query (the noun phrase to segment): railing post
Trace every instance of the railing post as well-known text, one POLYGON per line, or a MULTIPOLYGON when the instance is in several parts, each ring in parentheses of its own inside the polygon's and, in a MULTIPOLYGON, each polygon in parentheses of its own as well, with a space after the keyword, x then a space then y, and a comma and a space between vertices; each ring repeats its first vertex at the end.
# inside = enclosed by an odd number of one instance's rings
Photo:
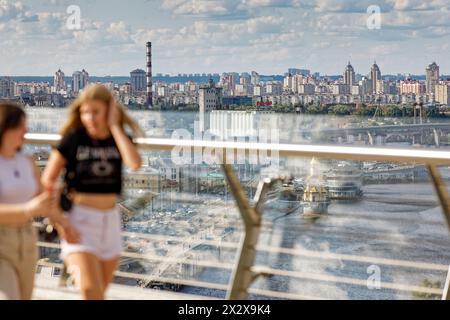
POLYGON ((428 165, 428 169, 434 186, 439 199, 440 204, 442 208, 449 230, 450 232, 450 197, 445 183, 442 178, 438 168, 434 165, 428 165))
MULTIPOLYGON (((440 202, 444 215, 446 219, 448 229, 450 230, 450 197, 448 192, 447 187, 442 178, 438 168, 434 165, 428 165, 428 169, 434 186, 440 202)), ((450 294, 449 290, 450 284, 450 268, 447 276, 443 294, 442 299, 445 300, 450 300, 450 294)))
POLYGON ((245 234, 243 239, 240 244, 240 250, 237 265, 232 275, 229 291, 227 295, 227 299, 232 300, 244 300, 248 298, 248 289, 252 283, 260 274, 255 274, 252 270, 256 255, 256 247, 260 233, 261 223, 261 208, 263 204, 266 193, 272 184, 270 179, 266 179, 259 184, 255 199, 257 203, 255 207, 251 206, 246 194, 231 165, 224 163, 223 168, 230 190, 233 195, 245 225, 245 234))
POLYGON ((446 280, 442 297, 442 300, 450 300, 450 268, 449 266, 449 270, 447 274, 446 280))

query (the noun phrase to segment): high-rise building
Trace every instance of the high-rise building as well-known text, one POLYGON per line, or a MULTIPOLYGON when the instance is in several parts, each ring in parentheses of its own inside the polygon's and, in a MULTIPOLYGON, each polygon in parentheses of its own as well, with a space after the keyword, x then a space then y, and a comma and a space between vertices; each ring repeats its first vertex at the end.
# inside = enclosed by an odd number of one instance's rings
POLYGON ((213 80, 211 78, 207 85, 200 86, 199 91, 199 111, 210 111, 222 107, 222 88, 216 86, 213 80))
POLYGON ((137 69, 130 72, 131 83, 132 93, 145 92, 146 92, 147 85, 146 76, 146 72, 141 69, 137 69))
POLYGON ((234 86, 239 83, 240 83, 240 77, 239 73, 235 72, 231 72, 230 74, 232 78, 233 88, 234 90, 234 86))
POLYGON ((426 70, 426 90, 427 94, 434 94, 435 92, 435 86, 440 83, 439 82, 439 66, 434 62, 428 66, 426 70))
POLYGON ((12 98, 14 95, 15 87, 15 85, 14 81, 10 78, 9 77, 5 77, 5 78, 0 79, 0 98, 12 98))
POLYGON ((253 90, 253 96, 263 96, 264 92, 264 87, 258 84, 259 85, 254 85, 253 90))
POLYGON ((422 83, 416 80, 404 80, 400 81, 400 94, 411 94, 420 95, 425 94, 426 90, 426 86, 422 83))
POLYGON ((450 104, 450 81, 445 81, 440 84, 435 85, 435 99, 438 103, 449 106, 450 104))
POLYGON ((251 78, 250 74, 246 73, 242 73, 240 77, 239 83, 242 85, 249 85, 251 82, 251 78))
POLYGON ((251 96, 253 93, 253 86, 252 86, 248 84, 236 84, 235 87, 234 92, 234 96, 251 96))
POLYGON ((376 92, 377 94, 381 94, 388 93, 385 90, 385 82, 382 80, 378 80, 376 84, 376 92))
POLYGON ((307 95, 311 95, 315 93, 315 85, 313 84, 299 84, 298 89, 298 93, 301 94, 307 95))
POLYGON ((281 95, 283 92, 283 84, 280 82, 276 81, 272 81, 267 83, 266 82, 265 91, 268 95, 281 95))
POLYGON ((355 96, 359 96, 363 94, 362 93, 363 91, 361 86, 357 85, 352 85, 354 86, 350 87, 350 94, 355 96))
POLYGON ((283 82, 283 86, 284 90, 288 91, 292 91, 293 81, 293 77, 291 73, 288 73, 288 75, 286 75, 283 82))
POLYGON ((379 80, 381 80, 381 72, 378 65, 377 65, 375 61, 371 69, 370 79, 372 83, 372 93, 375 94, 377 93, 377 85, 379 80))
POLYGON ((251 77, 251 84, 254 86, 259 85, 260 81, 260 76, 257 72, 253 71, 252 70, 251 77))
POLYGON ((158 97, 167 97, 169 94, 169 88, 165 85, 160 85, 155 86, 157 87, 156 93, 158 97))
POLYGON ((231 73, 223 73, 220 78, 220 83, 223 89, 223 92, 224 96, 230 96, 234 95, 235 84, 236 84, 234 75, 231 73))
POLYGON ((383 93, 386 94, 398 94, 399 91, 397 86, 397 82, 395 81, 383 81, 383 93))
POLYGON ((205 123, 209 123, 209 112, 213 110, 218 109, 222 106, 223 98, 223 90, 221 87, 217 87, 212 79, 210 79, 207 85, 200 86, 199 91, 199 96, 198 100, 199 106, 199 126, 200 132, 205 132, 205 123))
POLYGON ((331 90, 333 95, 342 95, 349 94, 350 92, 350 87, 347 85, 346 84, 342 84, 338 83, 339 84, 334 84, 331 86, 331 90))
POLYGON ((78 93, 82 90, 88 85, 89 81, 89 75, 87 71, 83 69, 80 73, 80 71, 75 71, 73 75, 72 84, 72 89, 74 93, 78 93))
POLYGON ((348 62, 348 64, 345 70, 344 75, 344 82, 349 88, 356 84, 355 73, 354 69, 350 62, 348 62))
POLYGON ((76 71, 73 73, 72 80, 72 90, 74 93, 78 93, 81 89, 80 87, 81 85, 81 73, 80 71, 76 71))
POLYGON ((299 86, 308 83, 308 78, 305 77, 305 76, 297 74, 292 77, 291 86, 291 92, 295 93, 296 95, 299 91, 299 86))
POLYGON ((256 126, 256 112, 228 111, 218 110, 211 112, 210 123, 210 132, 224 140, 234 139, 236 137, 241 137, 243 138, 251 136, 257 131, 256 126))
POLYGON ((359 85, 361 89, 361 94, 364 95, 372 94, 373 93, 373 89, 372 82, 371 80, 365 77, 363 77, 361 81, 360 80, 359 85))
POLYGON ((54 78, 54 87, 56 92, 59 92, 63 90, 66 90, 65 80, 65 76, 64 72, 60 71, 62 70, 60 69, 55 73, 54 78))
POLYGON ((81 89, 84 89, 89 83, 89 74, 84 68, 81 72, 82 77, 81 78, 81 89))

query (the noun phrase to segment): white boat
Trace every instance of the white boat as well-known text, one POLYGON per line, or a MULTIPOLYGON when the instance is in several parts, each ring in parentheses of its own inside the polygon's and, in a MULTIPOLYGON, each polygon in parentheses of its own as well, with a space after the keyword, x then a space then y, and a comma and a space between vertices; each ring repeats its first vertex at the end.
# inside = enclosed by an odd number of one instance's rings
POLYGON ((341 161, 329 171, 325 175, 326 185, 328 189, 330 199, 335 200, 358 200, 363 196, 362 188, 363 174, 360 165, 356 163, 345 161, 341 161))

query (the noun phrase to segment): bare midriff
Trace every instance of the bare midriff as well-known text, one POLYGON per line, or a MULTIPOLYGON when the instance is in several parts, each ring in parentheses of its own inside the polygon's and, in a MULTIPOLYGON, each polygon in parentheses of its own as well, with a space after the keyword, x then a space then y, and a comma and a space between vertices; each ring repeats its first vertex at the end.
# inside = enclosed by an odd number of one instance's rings
POLYGON ((100 194, 86 193, 72 192, 71 195, 74 204, 88 207, 101 210, 108 210, 114 208, 116 205, 118 197, 117 194, 100 194))

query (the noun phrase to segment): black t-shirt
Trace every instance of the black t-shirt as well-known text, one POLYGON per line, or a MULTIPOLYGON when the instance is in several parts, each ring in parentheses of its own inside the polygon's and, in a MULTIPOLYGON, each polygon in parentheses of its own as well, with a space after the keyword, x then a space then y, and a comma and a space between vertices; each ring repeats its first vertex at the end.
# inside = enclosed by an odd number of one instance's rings
POLYGON ((120 194, 122 189, 122 158, 113 137, 102 140, 94 140, 87 134, 86 129, 82 128, 73 131, 63 137, 57 149, 66 160, 66 173, 65 180, 69 188, 81 193, 98 193, 102 194, 113 193, 120 194))

